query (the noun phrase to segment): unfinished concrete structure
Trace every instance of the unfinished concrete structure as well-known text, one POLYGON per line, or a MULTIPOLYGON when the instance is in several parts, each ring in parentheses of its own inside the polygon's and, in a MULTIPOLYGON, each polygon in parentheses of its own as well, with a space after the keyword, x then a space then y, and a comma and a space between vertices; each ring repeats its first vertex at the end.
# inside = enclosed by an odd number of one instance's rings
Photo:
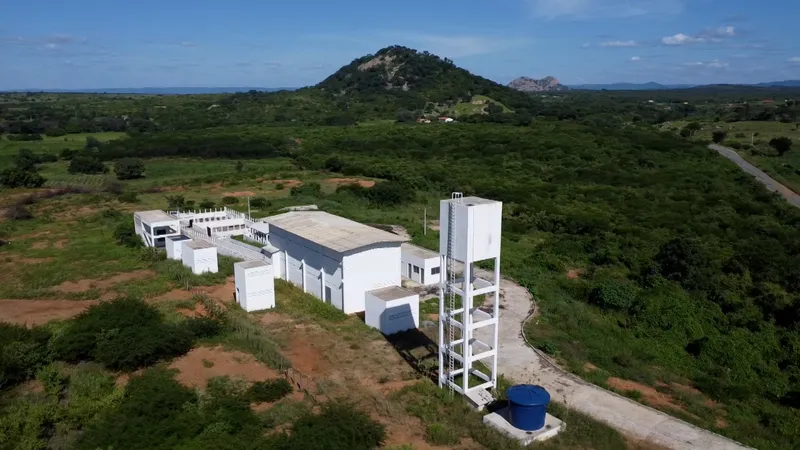
POLYGON ((464 197, 459 193, 454 193, 451 199, 440 201, 440 246, 441 264, 445 269, 441 276, 439 335, 439 385, 465 395, 477 406, 481 407, 492 400, 487 390, 495 387, 497 382, 497 365, 500 265, 502 203, 477 197, 464 197), (473 268, 474 263, 487 260, 492 261, 494 270, 493 279, 487 280, 477 277, 473 268), (484 327, 493 327, 491 342, 484 342, 475 338, 474 331, 484 327), (479 360, 490 369, 488 374, 473 367, 479 360), (470 385, 470 374, 484 381, 476 385, 470 385), (486 296, 486 305, 474 303, 478 296, 486 296))
POLYGON ((263 219, 269 224, 268 235, 269 244, 279 250, 278 264, 283 266, 282 277, 309 293, 348 314, 365 311, 365 294, 369 291, 386 287, 400 285, 400 246, 406 239, 391 233, 321 211, 294 211, 263 219))

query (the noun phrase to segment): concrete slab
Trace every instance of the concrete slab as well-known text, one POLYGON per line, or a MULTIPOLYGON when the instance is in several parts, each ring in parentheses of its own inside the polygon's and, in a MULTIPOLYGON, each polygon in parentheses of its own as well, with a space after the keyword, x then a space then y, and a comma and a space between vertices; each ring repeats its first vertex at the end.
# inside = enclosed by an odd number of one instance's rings
POLYGON ((495 400, 491 393, 484 389, 480 389, 467 392, 466 397, 473 408, 481 412, 484 408, 495 400))
POLYGON ((546 415, 545 424, 543 428, 535 431, 528 431, 516 428, 507 420, 508 406, 493 413, 483 416, 483 423, 497 430, 508 437, 517 441, 522 445, 526 446, 534 442, 540 442, 551 438, 562 432, 566 429, 566 425, 563 421, 549 414, 546 415))

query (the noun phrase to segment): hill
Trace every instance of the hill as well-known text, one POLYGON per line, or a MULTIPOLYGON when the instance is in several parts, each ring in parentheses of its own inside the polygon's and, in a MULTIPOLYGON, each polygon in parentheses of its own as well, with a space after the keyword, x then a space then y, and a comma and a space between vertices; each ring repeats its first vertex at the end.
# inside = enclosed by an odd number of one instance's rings
POLYGON ((514 89, 525 92, 559 91, 565 91, 569 89, 568 87, 561 84, 559 82, 555 77, 548 76, 540 80, 532 79, 534 78, 522 77, 518 78, 510 82, 508 86, 514 89))
POLYGON ((460 102, 469 102, 476 95, 486 96, 513 109, 529 103, 529 99, 524 94, 456 66, 451 60, 437 56, 426 51, 422 52, 402 46, 392 46, 380 50, 376 53, 358 58, 343 67, 317 85, 311 88, 338 102, 371 103, 382 110, 395 112, 398 108, 433 111, 438 106, 451 107, 460 102))
POLYGON ((29 89, 14 91, 2 91, 5 92, 21 92, 44 93, 105 94, 133 94, 156 95, 190 95, 213 94, 224 94, 254 91, 263 92, 291 91, 298 88, 288 88, 284 87, 278 88, 252 87, 143 87, 141 88, 98 88, 76 89, 29 89))
POLYGON ((662 84, 654 82, 640 83, 632 83, 622 82, 606 84, 589 84, 573 85, 569 86, 570 89, 583 90, 607 90, 611 91, 626 90, 666 90, 689 89, 705 89, 709 88, 726 89, 761 88, 787 88, 800 87, 800 80, 785 80, 783 81, 766 82, 754 84, 715 84, 705 85, 683 84, 662 84))

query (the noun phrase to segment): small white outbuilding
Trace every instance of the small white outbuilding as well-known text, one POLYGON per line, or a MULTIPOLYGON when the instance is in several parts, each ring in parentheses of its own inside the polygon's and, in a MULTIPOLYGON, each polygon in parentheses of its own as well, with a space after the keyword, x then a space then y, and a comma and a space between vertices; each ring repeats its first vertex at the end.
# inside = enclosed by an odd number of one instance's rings
POLYGON ((387 335, 418 328, 419 324, 419 295, 413 292, 398 286, 392 286, 366 292, 366 302, 365 321, 368 326, 375 328, 387 335))
POLYGON ((401 246, 401 276, 425 286, 437 285, 440 282, 441 258, 438 252, 430 250, 408 243, 403 243, 401 246))
POLYGON ((238 304, 248 312, 275 308, 275 298, 274 281, 272 265, 264 261, 245 261, 234 264, 235 286, 235 297, 238 304))
POLYGON ((188 240, 190 241, 183 241, 182 245, 181 256, 183 264, 191 269, 194 274, 200 274, 209 272, 214 273, 218 272, 218 268, 217 247, 211 244, 203 241, 188 240))
POLYGON ((168 259, 175 260, 182 260, 182 253, 183 243, 191 239, 185 236, 181 235, 179 236, 168 237, 166 240, 166 250, 168 259))

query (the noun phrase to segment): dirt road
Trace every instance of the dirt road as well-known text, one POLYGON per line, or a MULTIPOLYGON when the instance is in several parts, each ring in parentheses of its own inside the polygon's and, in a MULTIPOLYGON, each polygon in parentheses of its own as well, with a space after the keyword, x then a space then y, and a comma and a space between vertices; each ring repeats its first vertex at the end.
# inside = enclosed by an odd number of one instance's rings
POLYGON ((791 204, 796 207, 800 208, 800 195, 778 182, 743 158, 734 150, 730 148, 715 144, 710 144, 709 148, 716 151, 736 164, 747 173, 752 175, 760 182, 765 185, 769 191, 776 192, 786 199, 791 204))

